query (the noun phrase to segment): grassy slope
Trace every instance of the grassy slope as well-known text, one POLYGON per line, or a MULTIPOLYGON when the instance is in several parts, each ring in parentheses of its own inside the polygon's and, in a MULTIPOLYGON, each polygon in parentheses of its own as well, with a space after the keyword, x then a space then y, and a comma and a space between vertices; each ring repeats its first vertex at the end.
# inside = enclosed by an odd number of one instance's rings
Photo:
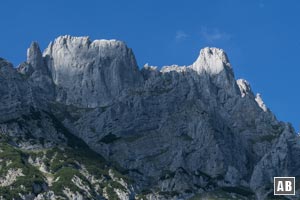
POLYGON ((107 195, 112 199, 116 199, 117 197, 113 189, 116 188, 123 190, 127 190, 119 182, 112 180, 109 174, 109 170, 112 170, 115 176, 121 178, 127 182, 130 182, 128 178, 120 173, 101 156, 93 151, 80 139, 73 135, 52 115, 48 113, 56 130, 64 134, 68 140, 67 145, 58 146, 51 148, 30 151, 28 150, 22 150, 14 145, 10 138, 0 133, 0 157, 2 160, 0 163, 0 177, 5 177, 9 169, 22 169, 23 176, 19 176, 13 184, 5 187, 0 187, 0 195, 7 199, 19 198, 19 193, 24 194, 34 193, 33 185, 45 185, 57 195, 63 199, 67 198, 66 197, 62 190, 67 187, 72 191, 76 191, 85 196, 90 198, 94 198, 98 195, 103 193, 103 189, 106 188, 107 195), (89 194, 75 185, 71 180, 75 176, 79 177, 84 185, 90 187, 89 194), (32 165, 28 162, 29 156, 32 160, 41 159, 47 169, 47 173, 44 172, 38 169, 40 167, 32 165), (80 172, 82 169, 82 165, 90 175, 93 175, 95 179, 100 180, 96 183, 92 183, 80 172), (51 185, 47 185, 47 178, 51 177, 54 181, 51 185), (11 164, 6 166, 6 162, 11 164))

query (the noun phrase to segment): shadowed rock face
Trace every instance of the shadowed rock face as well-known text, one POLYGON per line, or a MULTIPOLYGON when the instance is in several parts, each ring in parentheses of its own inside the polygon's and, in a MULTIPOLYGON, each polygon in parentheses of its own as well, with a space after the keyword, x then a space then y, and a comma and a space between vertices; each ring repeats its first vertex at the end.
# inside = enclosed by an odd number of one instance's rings
POLYGON ((0 58, 0 114, 0 121, 4 120, 8 120, 17 116, 27 111, 31 103, 28 83, 25 82, 20 74, 18 74, 11 64, 5 60, 0 58))
POLYGON ((290 125, 278 121, 262 100, 261 95, 254 95, 248 82, 242 79, 236 80, 227 56, 223 50, 215 48, 203 48, 197 60, 191 66, 167 66, 159 70, 155 67, 147 66, 139 70, 132 52, 123 42, 112 40, 98 40, 91 42, 88 37, 61 36, 51 43, 42 55, 37 44, 33 43, 29 49, 27 62, 20 65, 17 72, 3 59, 0 63, 0 92, 4 94, 0 102, 0 113, 20 114, 17 104, 12 102, 22 102, 53 114, 67 127, 70 132, 84 140, 91 148, 109 160, 116 162, 135 180, 137 191, 144 189, 152 190, 153 196, 156 190, 179 195, 201 193, 223 188, 233 188, 245 191, 249 198, 265 199, 272 191, 273 176, 300 176, 299 163, 300 147, 299 139, 290 125), (18 88, 16 93, 12 94, 13 88, 18 88))

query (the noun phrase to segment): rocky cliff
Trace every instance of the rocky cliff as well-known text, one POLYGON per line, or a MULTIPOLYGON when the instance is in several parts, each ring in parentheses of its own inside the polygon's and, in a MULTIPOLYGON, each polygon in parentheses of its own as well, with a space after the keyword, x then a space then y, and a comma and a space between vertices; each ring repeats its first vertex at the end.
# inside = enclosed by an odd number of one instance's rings
MULTIPOLYGON (((28 59, 16 69, 5 60, 0 59, 0 128, 3 147, 18 154, 23 163, 21 167, 10 167, 5 162, 13 162, 15 158, 0 162, 0 194, 5 198, 4 192, 13 186, 15 193, 9 197, 28 199, 45 199, 50 198, 81 199, 203 199, 207 198, 220 199, 273 199, 273 176, 291 176, 300 177, 300 139, 290 124, 278 121, 264 103, 260 95, 253 93, 248 82, 242 79, 236 80, 227 56, 223 50, 215 48, 203 48, 195 62, 189 66, 166 66, 161 69, 147 65, 139 69, 132 51, 123 42, 112 40, 100 40, 90 41, 88 37, 61 36, 49 44, 48 48, 42 54, 36 42, 31 45, 27 53, 28 59), (36 174, 38 179, 23 183, 25 189, 19 188, 16 183, 20 178, 36 174), (65 177, 64 182, 60 183, 60 177, 65 177), (11 179, 7 178, 8 174, 14 174, 11 179), (65 157, 55 160, 58 155, 65 157)), ((291 198, 300 198, 298 190, 296 196, 291 198)))

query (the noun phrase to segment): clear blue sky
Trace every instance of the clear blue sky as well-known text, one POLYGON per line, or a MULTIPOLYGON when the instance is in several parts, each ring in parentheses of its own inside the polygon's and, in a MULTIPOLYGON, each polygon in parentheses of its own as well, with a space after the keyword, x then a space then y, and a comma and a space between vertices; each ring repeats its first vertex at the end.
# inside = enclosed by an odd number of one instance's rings
POLYGON ((292 122, 295 128, 299 130, 300 122, 299 84, 300 62, 300 1, 294 0, 194 0, 179 1, 175 0, 132 0, 128 1, 120 0, 87 0, 83 1, 71 0, 5 0, 0 2, 1 9, 0 16, 1 27, 0 32, 0 56, 9 60, 16 65, 26 59, 26 50, 32 41, 38 41, 43 50, 56 36, 68 34, 76 36, 89 36, 93 39, 119 39, 125 41, 134 51, 139 65, 142 66, 146 63, 159 66, 174 64, 185 65, 191 64, 197 57, 200 49, 206 46, 212 46, 223 48, 227 53, 235 72, 236 78, 246 78, 250 83, 254 91, 262 94, 264 101, 280 120, 292 122))

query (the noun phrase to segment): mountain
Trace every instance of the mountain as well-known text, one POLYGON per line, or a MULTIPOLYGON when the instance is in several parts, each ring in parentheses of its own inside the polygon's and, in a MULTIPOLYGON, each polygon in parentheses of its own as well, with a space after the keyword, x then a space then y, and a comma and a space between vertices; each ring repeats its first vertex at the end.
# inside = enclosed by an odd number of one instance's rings
MULTIPOLYGON (((0 59, 0 196, 4 199, 153 199, 276 199, 273 195, 273 176, 295 176, 298 184, 300 180, 300 140, 291 125, 277 120, 264 103, 261 96, 253 93, 248 82, 242 79, 236 80, 227 55, 223 50, 216 48, 204 48, 195 62, 189 66, 166 66, 159 70, 157 67, 146 65, 139 70, 133 52, 124 42, 113 40, 98 40, 92 41, 87 37, 60 36, 42 52, 37 43, 32 43, 27 52, 27 61, 15 68, 6 60, 0 59)), ((300 191, 298 186, 296 196, 283 197, 283 199, 300 199, 300 191)))

